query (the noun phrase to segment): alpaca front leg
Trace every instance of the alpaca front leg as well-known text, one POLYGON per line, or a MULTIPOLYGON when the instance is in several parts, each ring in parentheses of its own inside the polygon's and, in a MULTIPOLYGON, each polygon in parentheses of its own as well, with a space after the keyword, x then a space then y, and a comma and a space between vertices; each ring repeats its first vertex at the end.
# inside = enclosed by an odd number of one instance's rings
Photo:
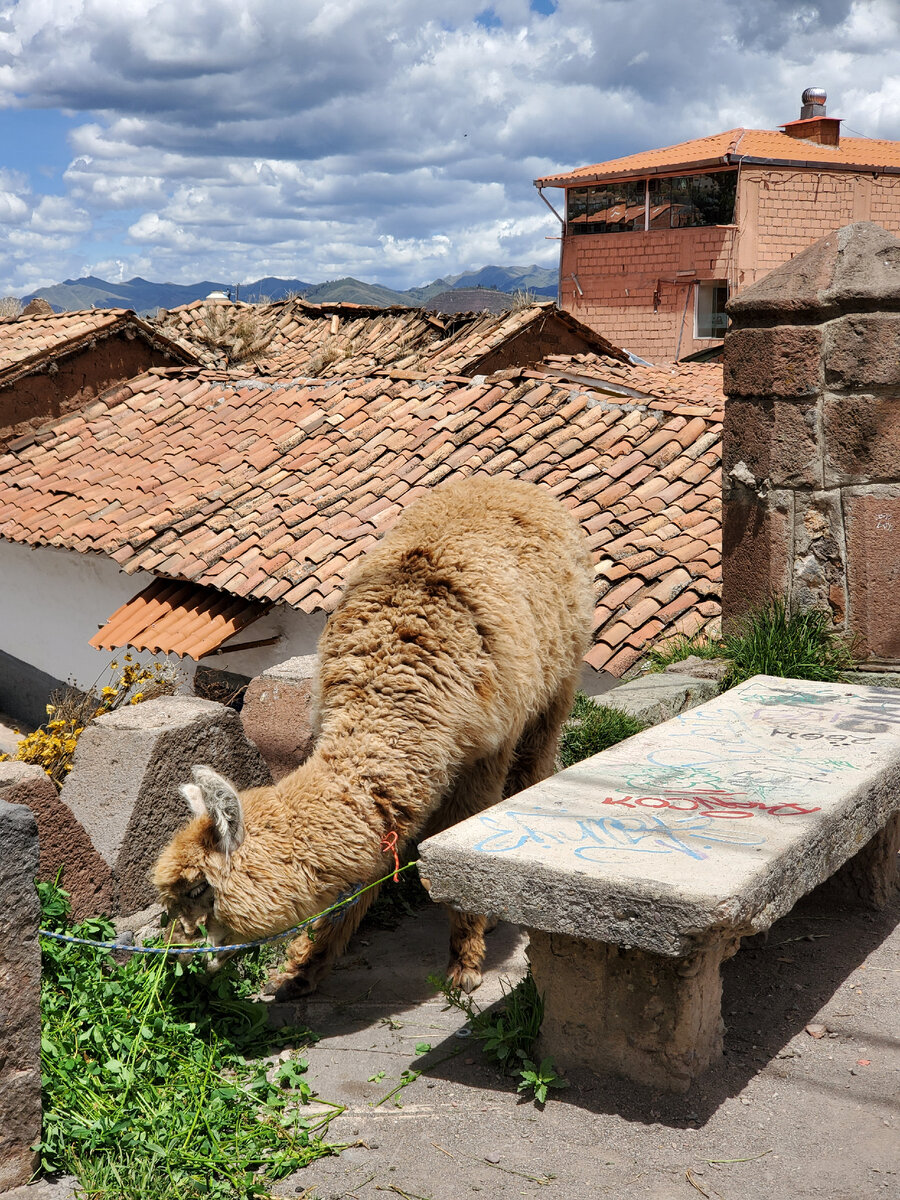
POLYGON ((324 918, 313 929, 312 938, 305 932, 289 944, 283 981, 277 992, 278 999, 298 998, 313 993, 332 968, 334 961, 343 953, 365 914, 378 894, 379 888, 373 888, 363 894, 351 904, 324 918))
POLYGON ((448 983, 469 994, 481 985, 482 979, 481 969, 485 953, 485 945, 484 936, 486 920, 484 916, 464 913, 448 908, 450 923, 450 959, 447 970, 448 983))

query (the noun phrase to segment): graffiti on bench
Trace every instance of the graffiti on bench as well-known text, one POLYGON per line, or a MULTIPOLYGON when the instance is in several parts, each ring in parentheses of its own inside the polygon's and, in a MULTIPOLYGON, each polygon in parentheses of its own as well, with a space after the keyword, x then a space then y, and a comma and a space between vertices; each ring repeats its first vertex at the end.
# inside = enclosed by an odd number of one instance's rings
POLYGON ((629 815, 592 816, 558 807, 552 810, 524 807, 502 811, 495 815, 483 814, 478 818, 489 834, 475 845, 475 851, 487 853, 507 853, 528 845, 545 849, 555 846, 570 848, 577 859, 594 863, 609 862, 620 852, 662 855, 680 854, 696 860, 705 860, 715 843, 754 847, 762 844, 763 839, 742 835, 737 829, 702 813, 683 813, 667 820, 651 812, 629 815))

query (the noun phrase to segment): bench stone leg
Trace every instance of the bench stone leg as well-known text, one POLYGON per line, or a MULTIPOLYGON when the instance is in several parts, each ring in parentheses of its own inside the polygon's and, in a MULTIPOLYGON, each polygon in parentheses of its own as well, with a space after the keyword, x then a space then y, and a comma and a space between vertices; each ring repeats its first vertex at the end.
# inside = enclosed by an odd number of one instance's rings
POLYGON ((538 990, 544 997, 545 1007, 538 1053, 551 1056, 558 1067, 586 1067, 597 1073, 613 1073, 665 1091, 683 1092, 722 1053, 722 1024, 720 964, 736 952, 739 938, 716 938, 686 957, 672 958, 566 935, 530 930, 529 960, 538 990))
POLYGON ((878 910, 884 908, 893 897, 900 882, 900 867, 897 862, 900 851, 900 812, 891 818, 883 829, 875 835, 823 885, 829 897, 849 906, 862 907, 878 910))

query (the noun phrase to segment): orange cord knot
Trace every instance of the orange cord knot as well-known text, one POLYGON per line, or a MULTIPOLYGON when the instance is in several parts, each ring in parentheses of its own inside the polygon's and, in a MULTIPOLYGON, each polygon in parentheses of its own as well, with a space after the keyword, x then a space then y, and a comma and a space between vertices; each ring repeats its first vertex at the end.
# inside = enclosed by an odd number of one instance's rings
POLYGON ((396 831, 391 831, 381 836, 381 849, 383 853, 389 853, 393 854, 395 869, 393 877, 394 883, 399 882, 399 870, 400 866, 397 848, 398 842, 398 835, 396 831))

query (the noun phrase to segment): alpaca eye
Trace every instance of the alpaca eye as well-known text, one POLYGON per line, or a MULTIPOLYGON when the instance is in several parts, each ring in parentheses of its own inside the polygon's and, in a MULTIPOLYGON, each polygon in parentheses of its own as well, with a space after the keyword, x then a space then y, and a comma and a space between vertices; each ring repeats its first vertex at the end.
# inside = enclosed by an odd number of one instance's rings
POLYGON ((208 890, 209 886, 208 882, 203 881, 189 890, 186 894, 186 898, 190 900, 196 900, 208 890))

